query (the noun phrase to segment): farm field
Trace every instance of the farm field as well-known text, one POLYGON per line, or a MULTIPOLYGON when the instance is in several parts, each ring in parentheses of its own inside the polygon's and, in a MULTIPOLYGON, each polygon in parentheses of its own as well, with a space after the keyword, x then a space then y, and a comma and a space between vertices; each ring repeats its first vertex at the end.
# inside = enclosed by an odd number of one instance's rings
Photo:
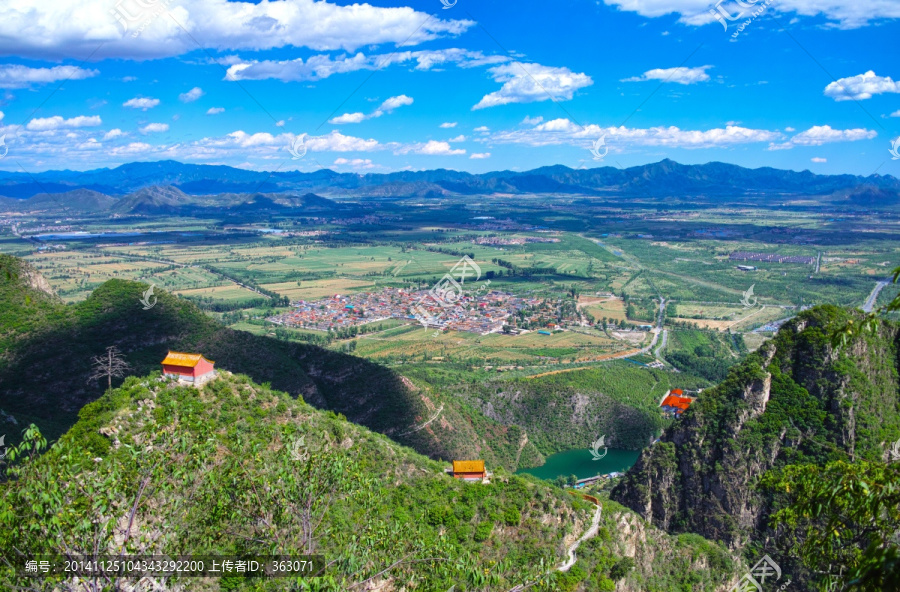
POLYGON ((437 332, 425 328, 417 324, 411 324, 373 335, 366 335, 356 338, 355 355, 388 362, 425 360, 451 361, 487 365, 517 364, 530 366, 585 361, 602 354, 616 353, 625 349, 622 343, 608 338, 565 331, 548 335, 543 335, 533 332, 517 336, 497 334, 483 336, 459 331, 437 332))
POLYGON ((223 286, 218 286, 177 291, 176 294, 189 297, 194 297, 231 303, 237 301, 245 301, 258 298, 258 296, 255 292, 239 286, 233 285, 227 285, 223 286))
POLYGON ((262 284, 264 288, 276 292, 293 300, 308 300, 325 298, 336 295, 376 289, 376 284, 370 281, 341 278, 330 279, 262 284))
POLYGON ((579 305, 583 311, 591 315, 596 319, 608 318, 618 321, 626 320, 625 304, 620 298, 602 298, 587 296, 581 296, 579 299, 579 305))

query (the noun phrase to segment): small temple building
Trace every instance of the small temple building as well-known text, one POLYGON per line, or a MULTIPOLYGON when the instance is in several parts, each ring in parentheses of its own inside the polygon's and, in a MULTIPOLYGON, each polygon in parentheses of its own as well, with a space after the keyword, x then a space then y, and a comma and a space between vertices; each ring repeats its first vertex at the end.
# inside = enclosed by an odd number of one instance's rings
POLYGON ((682 389, 671 389, 659 405, 663 412, 671 414, 674 416, 681 416, 690 406, 694 399, 690 397, 685 397, 682 389))
POLYGON ((467 460, 463 461, 452 461, 452 474, 454 478, 461 479, 468 481, 484 481, 487 477, 487 473, 485 467, 485 462, 482 460, 467 460))
POLYGON ((162 363, 164 375, 177 377, 179 382, 184 382, 199 386, 207 382, 216 376, 214 366, 215 362, 207 359, 200 353, 186 353, 169 351, 162 363))

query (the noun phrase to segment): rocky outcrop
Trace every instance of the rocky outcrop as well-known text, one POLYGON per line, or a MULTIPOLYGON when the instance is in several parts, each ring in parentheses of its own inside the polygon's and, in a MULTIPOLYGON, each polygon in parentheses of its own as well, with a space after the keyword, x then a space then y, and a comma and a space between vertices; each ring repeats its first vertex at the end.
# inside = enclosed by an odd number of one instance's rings
POLYGON ((56 297, 57 295, 43 275, 35 269, 28 265, 23 265, 22 270, 24 282, 33 289, 44 293, 52 297, 56 297))
POLYGON ((654 578, 659 578, 667 570, 673 570, 673 564, 680 564, 689 572, 715 574, 721 580, 701 585, 696 582, 692 589, 699 590, 703 589, 724 592, 731 589, 738 579, 735 575, 745 571, 745 565, 738 555, 726 553, 710 544, 707 548, 708 553, 694 553, 687 555, 674 537, 665 536, 658 530, 630 512, 615 509, 610 503, 605 506, 605 528, 616 533, 613 544, 616 555, 633 560, 634 565, 633 572, 616 583, 616 592, 643 592, 654 588, 654 578))

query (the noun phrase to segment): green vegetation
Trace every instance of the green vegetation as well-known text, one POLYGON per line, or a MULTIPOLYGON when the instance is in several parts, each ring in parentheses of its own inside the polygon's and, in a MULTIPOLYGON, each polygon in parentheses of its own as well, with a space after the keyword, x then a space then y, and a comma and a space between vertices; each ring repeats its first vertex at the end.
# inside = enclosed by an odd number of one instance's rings
MULTIPOLYGON (((477 382, 449 387, 449 391, 489 417, 522 427, 528 435, 529 441, 544 456, 565 450, 588 447, 599 435, 606 435, 606 444, 611 447, 636 450, 644 447, 667 425, 659 409, 659 401, 670 388, 691 388, 708 385, 703 379, 661 370, 642 368, 619 360, 599 368, 589 368, 537 377, 477 382)), ((520 462, 519 466, 531 466, 520 462)))
POLYGON ((765 476, 761 485, 775 494, 779 510, 772 515, 772 524, 780 534, 780 546, 798 557, 822 591, 847 588, 861 592, 877 592, 900 589, 900 546, 896 538, 900 525, 900 464, 864 461, 852 463, 838 461, 825 466, 809 465, 792 465, 779 472, 773 471, 765 476))
POLYGON ((668 344, 665 353, 666 359, 678 369, 700 376, 714 383, 724 380, 730 367, 738 361, 738 355, 747 352, 741 336, 728 333, 684 329, 670 331, 668 344))

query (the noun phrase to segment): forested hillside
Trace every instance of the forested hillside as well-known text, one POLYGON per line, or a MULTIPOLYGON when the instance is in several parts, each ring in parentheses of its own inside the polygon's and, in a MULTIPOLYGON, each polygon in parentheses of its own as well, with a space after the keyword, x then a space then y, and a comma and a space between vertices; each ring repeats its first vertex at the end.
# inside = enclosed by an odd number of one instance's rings
POLYGON ((586 448, 601 435, 606 435, 606 445, 616 448, 638 450, 648 445, 662 430, 666 423, 658 409, 660 400, 671 387, 691 388, 708 384, 701 379, 687 375, 676 376, 667 371, 643 368, 622 361, 609 363, 601 369, 591 368, 509 381, 459 385, 448 389, 487 417, 502 423, 521 427, 539 450, 546 455, 575 448, 586 448))

